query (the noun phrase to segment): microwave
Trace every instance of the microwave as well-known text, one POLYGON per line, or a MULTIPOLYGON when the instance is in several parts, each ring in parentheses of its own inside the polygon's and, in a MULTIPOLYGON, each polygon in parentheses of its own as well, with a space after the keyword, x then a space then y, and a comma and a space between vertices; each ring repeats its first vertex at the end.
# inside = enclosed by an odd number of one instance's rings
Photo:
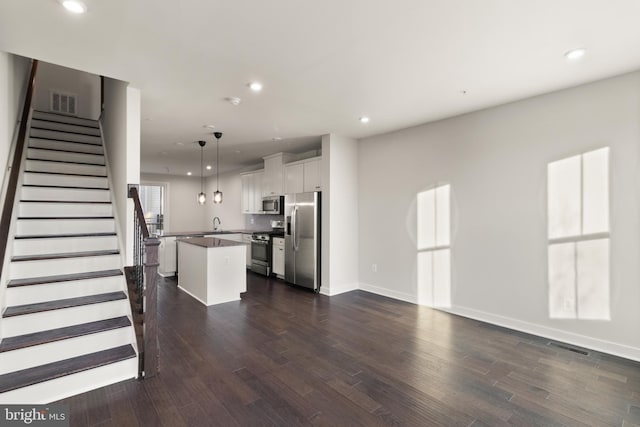
POLYGON ((271 214, 282 215, 284 212, 284 196, 270 196, 262 198, 262 213, 267 214, 271 214))

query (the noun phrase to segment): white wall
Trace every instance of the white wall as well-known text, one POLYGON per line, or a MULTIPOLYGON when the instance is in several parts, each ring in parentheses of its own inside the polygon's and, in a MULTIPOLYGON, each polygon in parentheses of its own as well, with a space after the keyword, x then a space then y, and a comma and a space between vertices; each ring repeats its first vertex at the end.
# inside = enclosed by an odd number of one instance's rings
POLYGON ((240 174, 238 171, 221 174, 219 188, 223 195, 223 204, 214 204, 212 201, 213 193, 216 189, 216 179, 215 175, 207 179, 205 185, 207 197, 207 207, 205 221, 206 229, 211 229, 213 218, 217 216, 220 218, 223 230, 240 229, 245 229, 245 216, 242 212, 242 190, 240 174))
POLYGON ((323 155, 321 163, 322 173, 322 261, 322 283, 321 292, 328 295, 334 295, 358 288, 358 144, 356 140, 346 138, 331 134, 322 137, 322 151, 323 155))
POLYGON ((166 200, 165 232, 197 231, 204 230, 205 224, 205 215, 207 210, 207 206, 200 206, 197 202, 196 198, 200 190, 200 181, 199 177, 194 177, 158 174, 150 174, 144 173, 140 176, 143 183, 166 183, 168 188, 166 200))
POLYGON ((34 100, 34 108, 43 111, 50 111, 50 90, 54 90, 77 95, 77 108, 78 116, 97 120, 100 115, 100 78, 96 75, 48 63, 44 62, 40 62, 36 82, 36 88, 34 100))
POLYGON ((128 83, 113 79, 105 78, 105 110, 102 116, 102 122, 107 160, 109 167, 109 175, 114 196, 114 207, 120 235, 125 255, 125 265, 133 265, 133 202, 128 197, 127 184, 138 184, 140 180, 140 90, 128 87, 128 83))
POLYGON ((205 178, 205 190, 207 198, 207 203, 203 207, 197 203, 196 197, 201 188, 199 177, 178 176, 174 175, 144 173, 141 177, 142 182, 157 183, 168 183, 167 207, 168 211, 165 220, 165 232, 204 231, 213 229, 213 217, 219 216, 222 230, 245 229, 245 216, 241 211, 241 181, 239 172, 228 172, 220 175, 220 182, 219 187, 223 194, 223 204, 216 204, 212 203, 213 193, 216 189, 216 175, 205 178))
POLYGON ((630 74, 449 119, 362 140, 359 145, 359 273, 361 288, 410 301, 416 301, 416 194, 436 183, 449 182, 452 187, 452 312, 640 360, 640 336, 636 329, 640 322, 640 270, 640 211, 638 190, 640 126, 640 72, 630 74), (611 146, 611 321, 549 320, 547 303, 546 166, 549 162, 603 146, 611 146), (378 267, 377 274, 371 270, 374 262, 378 267))

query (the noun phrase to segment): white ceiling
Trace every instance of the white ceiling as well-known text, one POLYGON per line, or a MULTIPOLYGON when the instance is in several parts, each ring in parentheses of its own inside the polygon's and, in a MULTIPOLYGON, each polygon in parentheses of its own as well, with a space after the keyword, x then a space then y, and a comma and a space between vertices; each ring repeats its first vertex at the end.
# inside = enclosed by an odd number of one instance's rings
MULTIPOLYGON (((0 5, 0 50, 130 82, 142 91, 142 171, 182 173, 199 165, 199 149, 190 142, 200 139, 215 140, 202 125, 212 124, 225 134, 221 141, 221 171, 247 166, 264 155, 279 151, 304 151, 318 147, 321 134, 331 133, 361 138, 459 114, 635 70, 640 68, 640 0, 324 0, 233 0, 86 0, 88 14, 72 17, 54 0, 1 0, 0 5), (586 57, 571 64, 562 55, 577 46, 588 49, 586 57), (265 85, 261 94, 252 93, 246 85, 256 79, 265 85), (224 99, 235 95, 243 100, 236 108, 224 99), (372 118, 365 126, 357 119, 364 114, 372 118)), ((207 159, 215 159, 210 144, 207 159)))

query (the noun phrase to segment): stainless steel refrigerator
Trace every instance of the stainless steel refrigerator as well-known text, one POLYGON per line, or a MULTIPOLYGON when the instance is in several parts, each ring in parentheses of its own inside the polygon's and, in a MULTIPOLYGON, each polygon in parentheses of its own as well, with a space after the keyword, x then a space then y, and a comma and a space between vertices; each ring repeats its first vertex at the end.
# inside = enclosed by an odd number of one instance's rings
POLYGON ((318 292, 320 288, 321 252, 321 192, 307 192, 306 193, 286 194, 284 214, 286 222, 285 231, 285 280, 290 283, 311 289, 318 292))

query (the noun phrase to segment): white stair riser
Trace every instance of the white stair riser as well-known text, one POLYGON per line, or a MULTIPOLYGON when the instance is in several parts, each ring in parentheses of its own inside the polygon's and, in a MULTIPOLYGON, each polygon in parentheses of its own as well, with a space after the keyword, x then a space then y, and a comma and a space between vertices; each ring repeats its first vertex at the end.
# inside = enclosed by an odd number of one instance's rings
POLYGON ((100 136, 100 132, 99 129, 71 124, 40 120, 38 119, 32 119, 31 126, 34 128, 54 130, 59 131, 66 132, 70 132, 96 136, 100 136))
POLYGON ((95 154, 105 154, 101 145, 78 143, 44 139, 34 138, 30 138, 28 148, 40 148, 62 150, 86 153, 95 154))
POLYGON ((98 121, 96 120, 89 119, 72 116, 65 116, 53 113, 38 111, 34 111, 32 115, 32 119, 36 119, 47 120, 58 122, 94 127, 98 127, 98 121))
POLYGON ((125 327, 107 331, 63 340, 11 351, 0 353, 0 375, 6 373, 29 368, 71 358, 78 356, 128 344, 131 342, 131 332, 130 327, 125 327))
POLYGON ((111 232, 115 232, 115 221, 112 219, 54 219, 49 220, 39 219, 32 219, 28 220, 17 220, 16 236, 41 235, 51 235, 71 233, 88 233, 111 232))
POLYGON ((137 377, 138 361, 136 357, 122 361, 56 379, 0 394, 0 404, 23 404, 27 401, 31 404, 45 404, 112 384, 137 377))
POLYGON ((30 261, 11 262, 9 269, 9 279, 16 279, 34 277, 41 277, 55 275, 83 273, 95 271, 107 270, 120 268, 122 263, 120 255, 111 255, 91 257, 67 258, 30 261))
POLYGON ((44 200, 67 201, 110 201, 110 192, 106 190, 90 189, 79 189, 36 187, 22 187, 22 200, 44 200))
POLYGON ((60 151, 54 151, 35 148, 29 148, 27 156, 30 159, 56 160, 61 161, 79 163, 87 163, 99 165, 104 165, 105 163, 103 154, 72 153, 60 151))
POLYGON ((33 160, 27 160, 25 171, 32 171, 51 172, 81 175, 91 175, 106 176, 106 166, 90 165, 82 165, 67 163, 61 163, 33 160))
POLYGON ((23 180, 23 184, 28 185, 41 185, 64 186, 93 187, 91 188, 108 188, 108 182, 107 178, 97 177, 91 177, 67 175, 58 175, 48 174, 28 173, 28 172, 24 174, 23 180))
POLYGON ((18 239, 13 241, 13 256, 50 254, 91 251, 104 250, 114 250, 118 248, 117 236, 106 236, 104 237, 85 237, 63 238, 27 239, 18 239))
POLYGON ((18 316, 2 318, 3 337, 8 337, 32 333, 100 320, 123 316, 130 316, 130 312, 129 303, 127 299, 120 300, 69 308, 48 311, 18 316))
POLYGON ((125 284, 123 276, 113 276, 109 277, 49 283, 36 285, 23 286, 7 288, 6 293, 6 300, 7 306, 13 306, 45 302, 50 300, 65 299, 112 292, 123 291, 125 284))
POLYGON ((93 143, 94 144, 100 145, 102 142, 100 137, 63 132, 49 130, 37 129, 31 129, 30 136, 39 138, 61 140, 75 142, 93 143))
POLYGON ((19 216, 24 217, 63 217, 70 216, 74 217, 91 216, 113 216, 112 204, 87 204, 65 203, 41 203, 33 202, 31 203, 20 203, 19 208, 19 216))

